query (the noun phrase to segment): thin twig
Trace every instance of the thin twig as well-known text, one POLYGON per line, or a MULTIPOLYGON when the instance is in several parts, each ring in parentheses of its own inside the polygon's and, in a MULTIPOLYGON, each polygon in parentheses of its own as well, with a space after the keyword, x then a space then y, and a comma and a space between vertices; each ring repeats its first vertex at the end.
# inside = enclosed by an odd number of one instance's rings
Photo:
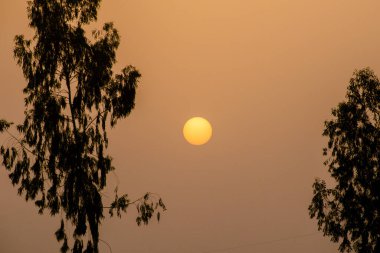
POLYGON ((89 124, 87 124, 86 128, 83 130, 86 131, 98 117, 102 117, 104 115, 102 114, 106 112, 106 110, 105 110, 103 111, 99 113, 98 112, 98 116, 97 114, 94 119, 91 120, 89 124))
POLYGON ((112 250, 110 245, 108 245, 110 244, 105 241, 99 238, 99 242, 100 241, 107 245, 111 253, 112 253, 112 250))
POLYGON ((26 147, 24 145, 20 140, 6 129, 5 131, 15 140, 19 143, 22 148, 35 156, 37 156, 35 153, 26 147))

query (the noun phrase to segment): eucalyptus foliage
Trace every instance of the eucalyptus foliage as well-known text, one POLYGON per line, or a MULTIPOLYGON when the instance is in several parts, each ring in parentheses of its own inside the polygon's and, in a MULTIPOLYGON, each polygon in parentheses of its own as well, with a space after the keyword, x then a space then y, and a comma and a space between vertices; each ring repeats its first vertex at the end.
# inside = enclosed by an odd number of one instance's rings
POLYGON ((31 40, 25 39, 23 35, 16 36, 15 41, 14 55, 22 69, 27 84, 23 91, 25 95, 25 120, 16 126, 17 135, 13 135, 9 129, 12 123, 0 119, 0 132, 8 132, 18 144, 9 146, 1 146, 2 163, 8 171, 12 184, 18 187, 18 193, 28 200, 33 200, 40 213, 47 209, 52 216, 61 213, 64 218, 55 234, 58 241, 62 241, 61 252, 66 252, 70 250, 68 239, 65 229, 68 223, 74 226, 72 251, 76 253, 83 252, 98 252, 99 234, 99 227, 104 216, 103 210, 107 208, 111 217, 115 211, 118 217, 132 204, 138 208, 137 224, 147 224, 154 214, 159 219, 161 210, 165 210, 165 205, 159 197, 148 193, 136 201, 130 201, 126 194, 119 197, 115 190, 115 200, 108 206, 103 206, 101 191, 105 188, 109 172, 115 169, 112 165, 112 159, 106 152, 108 145, 107 130, 129 114, 134 107, 135 93, 140 74, 133 66, 127 66, 118 74, 113 74, 112 67, 115 62, 116 50, 119 45, 119 35, 112 23, 106 23, 101 30, 94 31, 90 37, 86 37, 85 26, 96 20, 100 0, 35 0, 28 2, 27 12, 31 27, 35 33, 31 40))
POLYGON ((349 84, 345 101, 340 103, 336 108, 332 110, 333 119, 325 122, 325 127, 323 135, 329 137, 328 146, 324 150, 324 155, 328 157, 325 163, 331 176, 335 182, 335 187, 329 189, 324 181, 318 178, 313 185, 314 195, 309 209, 311 218, 316 218, 318 222, 318 228, 323 231, 324 235, 331 237, 332 241, 340 243, 339 252, 349 252, 353 250, 358 253, 380 253, 380 173, 379 169, 380 151, 380 83, 373 71, 367 68, 355 72, 349 84))

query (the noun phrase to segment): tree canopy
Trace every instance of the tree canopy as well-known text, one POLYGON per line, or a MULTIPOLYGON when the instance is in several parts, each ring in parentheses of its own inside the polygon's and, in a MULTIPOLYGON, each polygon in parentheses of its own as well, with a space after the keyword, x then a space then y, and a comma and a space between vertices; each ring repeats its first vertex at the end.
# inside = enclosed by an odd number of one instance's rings
POLYGON ((355 72, 348 85, 346 100, 332 110, 333 119, 325 122, 325 128, 323 134, 329 138, 328 144, 323 153, 327 158, 325 164, 336 184, 334 188, 328 188, 325 181, 317 179, 313 186, 314 195, 309 209, 311 218, 316 218, 318 222, 318 228, 323 231, 324 235, 331 237, 332 241, 340 243, 339 251, 344 252, 349 252, 353 250, 358 253, 380 253, 380 173, 379 169, 380 149, 380 82, 371 69, 367 68, 355 72))
POLYGON ((165 206, 160 197, 149 193, 132 202, 125 193, 120 198, 115 190, 115 200, 108 206, 104 206, 101 192, 106 186, 108 173, 115 169, 112 165, 112 159, 106 152, 109 144, 106 130, 116 125, 117 121, 129 115, 134 106, 136 89, 140 74, 133 66, 127 66, 118 74, 114 74, 112 68, 116 60, 116 51, 119 45, 119 35, 112 23, 106 23, 101 30, 94 31, 90 37, 86 36, 85 26, 96 20, 100 0, 34 0, 28 2, 27 12, 31 28, 35 31, 33 39, 25 39, 22 34, 15 37, 14 56, 21 68, 28 85, 23 90, 25 97, 25 117, 22 123, 16 125, 17 135, 12 134, 9 128, 13 123, 0 119, 0 132, 8 132, 18 145, 0 147, 2 163, 7 170, 12 184, 18 187, 18 193, 28 201, 32 199, 42 214, 46 208, 52 215, 64 213, 59 229, 55 233, 57 240, 62 242, 61 252, 67 252, 70 248, 65 228, 68 223, 74 226, 72 251, 76 253, 85 252, 98 252, 99 227, 104 216, 103 210, 107 208, 111 216, 115 213, 120 217, 132 203, 138 207, 137 225, 147 224, 154 214, 160 219, 160 210, 165 210, 165 206))

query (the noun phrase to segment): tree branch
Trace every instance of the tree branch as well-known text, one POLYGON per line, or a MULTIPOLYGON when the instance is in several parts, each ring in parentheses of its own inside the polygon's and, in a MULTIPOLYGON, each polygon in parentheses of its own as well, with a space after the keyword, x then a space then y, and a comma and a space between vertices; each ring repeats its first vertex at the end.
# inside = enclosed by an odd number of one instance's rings
POLYGON ((86 129, 85 127, 84 131, 88 131, 87 130, 93 123, 98 117, 102 117, 103 115, 106 111, 105 109, 104 111, 103 111, 99 113, 98 112, 98 116, 97 114, 94 119, 91 120, 89 124, 87 124, 86 129))
POLYGON ((78 132, 74 115, 74 110, 72 102, 71 88, 70 83, 70 77, 68 71, 66 71, 65 76, 66 84, 68 91, 68 99, 69 105, 72 121, 75 138, 78 143, 79 137, 78 132))
POLYGON ((19 143, 22 148, 23 149, 37 157, 39 156, 37 155, 32 151, 26 147, 25 146, 20 140, 6 129, 4 130, 18 143, 19 143))

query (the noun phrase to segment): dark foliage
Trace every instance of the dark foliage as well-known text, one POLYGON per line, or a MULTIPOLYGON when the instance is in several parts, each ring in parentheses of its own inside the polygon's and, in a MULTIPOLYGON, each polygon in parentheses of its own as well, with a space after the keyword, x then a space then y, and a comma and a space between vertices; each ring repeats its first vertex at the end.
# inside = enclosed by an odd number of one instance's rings
POLYGON ((345 101, 339 104, 332 112, 334 119, 325 122, 325 129, 323 135, 329 137, 328 147, 324 149, 324 153, 328 158, 325 163, 331 176, 335 180, 336 184, 334 188, 329 189, 323 180, 317 179, 314 184, 314 196, 309 209, 311 218, 316 218, 318 222, 318 228, 323 231, 325 236, 329 236, 333 242, 340 242, 339 251, 344 252, 349 252, 353 250, 359 253, 380 253, 380 173, 379 168, 380 150, 380 82, 373 72, 367 68, 356 72, 350 81, 345 101))
POLYGON ((55 234, 58 241, 62 241, 61 252, 66 252, 70 249, 64 225, 68 222, 74 226, 72 251, 76 253, 83 252, 98 252, 99 230, 104 208, 109 208, 111 217, 115 210, 119 217, 132 204, 138 207, 137 224, 147 224, 155 212, 160 217, 159 209, 166 210, 162 200, 149 193, 135 201, 130 201, 125 194, 119 198, 116 192, 115 201, 108 207, 103 206, 101 191, 106 185, 108 173, 115 169, 112 165, 112 158, 105 153, 108 146, 107 125, 113 127, 118 120, 128 116, 134 106, 135 92, 140 73, 132 66, 128 66, 115 76, 112 71, 119 42, 119 35, 112 23, 105 23, 101 31, 93 31, 93 38, 87 39, 84 26, 96 20, 100 0, 28 0, 28 17, 35 34, 32 40, 25 39, 22 35, 16 36, 14 54, 28 83, 23 91, 25 95, 25 118, 22 124, 17 125, 18 137, 11 134, 8 129, 12 124, 4 120, 0 120, 0 132, 6 131, 17 141, 17 145, 10 147, 1 146, 2 163, 8 171, 12 184, 18 187, 18 194, 25 196, 25 200, 33 200, 41 213, 47 208, 52 216, 62 212, 64 219, 55 234), (90 237, 85 236, 90 233, 90 237))

